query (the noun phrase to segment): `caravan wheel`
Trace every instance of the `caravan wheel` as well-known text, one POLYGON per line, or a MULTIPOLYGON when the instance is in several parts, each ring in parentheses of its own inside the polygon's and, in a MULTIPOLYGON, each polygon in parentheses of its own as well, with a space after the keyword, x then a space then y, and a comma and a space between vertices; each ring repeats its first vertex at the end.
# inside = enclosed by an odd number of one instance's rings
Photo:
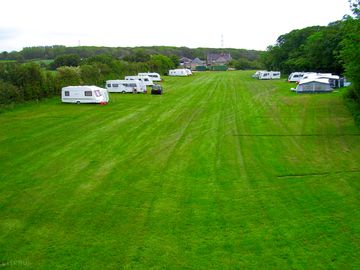
POLYGON ((125 92, 127 91, 122 91, 123 94, 127 93, 125 92))
POLYGON ((80 104, 80 101, 77 101, 76 104, 80 104))

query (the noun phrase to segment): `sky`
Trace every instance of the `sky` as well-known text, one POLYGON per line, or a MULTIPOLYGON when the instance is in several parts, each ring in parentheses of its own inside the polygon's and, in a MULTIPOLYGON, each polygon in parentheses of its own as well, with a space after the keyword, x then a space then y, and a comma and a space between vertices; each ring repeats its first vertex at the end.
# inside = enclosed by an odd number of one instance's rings
POLYGON ((38 0, 3 0, 1 5, 0 28, 0 52, 5 51, 21 50, 23 47, 57 45, 74 46, 103 46, 118 47, 153 46, 157 45, 174 46, 221 48, 223 43, 224 48, 238 48, 260 50, 264 50, 270 45, 274 44, 279 36, 293 30, 316 25, 326 25, 331 22, 342 19, 344 15, 351 14, 348 0, 225 0, 218 1, 208 0, 103 0, 64 0, 60 1, 38 0))

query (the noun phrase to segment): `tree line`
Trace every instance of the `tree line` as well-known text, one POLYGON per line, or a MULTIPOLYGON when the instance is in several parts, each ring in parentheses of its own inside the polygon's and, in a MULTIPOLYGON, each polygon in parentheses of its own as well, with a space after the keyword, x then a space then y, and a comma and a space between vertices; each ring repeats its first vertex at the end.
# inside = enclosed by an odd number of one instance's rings
POLYGON ((97 85, 104 88, 106 80, 118 78, 122 78, 127 75, 135 75, 140 72, 154 71, 164 75, 168 70, 176 67, 178 63, 178 59, 169 57, 162 55, 152 55, 144 62, 130 62, 118 59, 106 54, 98 55, 84 59, 80 59, 78 55, 74 55, 70 54, 57 57, 54 62, 44 66, 34 62, 26 63, 8 62, 0 63, 0 107, 8 106, 10 104, 33 100, 38 100, 55 95, 59 95, 62 87, 72 85, 97 85))
POLYGON ((350 0, 349 2, 354 16, 346 16, 341 20, 331 23, 327 26, 314 26, 301 29, 297 29, 278 37, 275 45, 269 46, 266 52, 262 54, 261 59, 267 69, 275 70, 279 70, 286 74, 297 71, 307 71, 326 72, 340 75, 344 75, 353 83, 348 94, 360 104, 360 8, 360 0, 350 0))
POLYGON ((54 59, 57 57, 64 55, 77 55, 82 59, 106 54, 118 59, 133 62, 144 62, 148 61, 151 55, 163 55, 169 57, 185 57, 193 59, 198 58, 205 60, 208 52, 219 53, 223 51, 229 52, 234 60, 238 61, 241 60, 259 63, 261 51, 253 50, 226 48, 228 49, 204 48, 192 48, 184 47, 162 46, 134 47, 136 48, 126 47, 105 47, 85 46, 69 47, 58 45, 48 46, 26 47, 19 51, 7 52, 5 51, 0 54, 0 60, 7 60, 26 61, 36 59, 46 60, 47 59, 54 59))

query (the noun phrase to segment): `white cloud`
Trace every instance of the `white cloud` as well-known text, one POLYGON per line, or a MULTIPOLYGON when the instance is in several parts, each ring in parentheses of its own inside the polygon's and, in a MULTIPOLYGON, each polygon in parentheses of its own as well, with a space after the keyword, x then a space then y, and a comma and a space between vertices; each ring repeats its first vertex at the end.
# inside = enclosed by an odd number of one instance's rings
POLYGON ((225 0, 219 1, 191 0, 183 0, 179 2, 160 0, 125 0, 121 1, 109 0, 95 1, 71 0, 55 1, 35 0, 31 1, 9 0, 2 4, 2 15, 0 19, 0 51, 18 49, 28 46, 62 44, 69 46, 76 46, 80 39, 81 45, 128 46, 170 45, 194 47, 221 47, 221 33, 224 37, 225 47, 256 49, 264 49, 275 42, 278 36, 294 29, 315 25, 325 25, 333 21, 341 19, 343 15, 350 13, 348 1, 344 0, 331 1, 325 0, 304 0, 300 1, 290 0, 261 0, 255 1, 225 0), (13 29, 14 34, 9 33, 8 29, 13 29))

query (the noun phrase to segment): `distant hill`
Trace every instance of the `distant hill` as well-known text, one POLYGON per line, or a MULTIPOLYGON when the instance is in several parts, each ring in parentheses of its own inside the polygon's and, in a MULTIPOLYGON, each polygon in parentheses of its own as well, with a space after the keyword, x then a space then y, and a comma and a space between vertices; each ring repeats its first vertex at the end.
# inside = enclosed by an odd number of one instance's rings
POLYGON ((161 54, 168 56, 175 55, 179 57, 198 58, 205 60, 208 52, 215 53, 225 52, 231 54, 232 59, 237 60, 244 59, 250 61, 258 61, 262 51, 241 49, 227 48, 223 49, 217 48, 192 48, 184 47, 162 46, 140 47, 104 47, 86 46, 68 47, 60 45, 55 45, 53 46, 24 47, 21 51, 5 52, 0 53, 0 60, 21 60, 25 61, 35 59, 43 60, 48 59, 53 59, 60 55, 71 54, 76 54, 82 58, 86 58, 102 54, 107 54, 120 59, 123 59, 131 55, 138 54, 148 55, 161 54))

